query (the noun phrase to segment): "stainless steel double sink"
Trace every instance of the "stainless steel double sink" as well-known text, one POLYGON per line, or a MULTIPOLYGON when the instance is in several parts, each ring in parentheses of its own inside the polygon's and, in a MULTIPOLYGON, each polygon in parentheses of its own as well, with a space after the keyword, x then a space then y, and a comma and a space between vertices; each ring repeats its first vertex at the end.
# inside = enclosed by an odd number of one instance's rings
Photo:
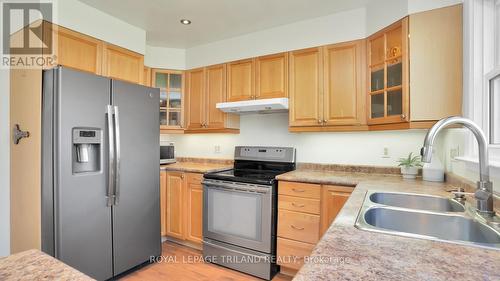
POLYGON ((444 197, 419 194, 387 192, 368 191, 361 209, 358 215, 355 226, 360 229, 382 233, 417 238, 484 247, 500 250, 500 232, 497 226, 488 224, 487 220, 478 215, 472 207, 444 197))

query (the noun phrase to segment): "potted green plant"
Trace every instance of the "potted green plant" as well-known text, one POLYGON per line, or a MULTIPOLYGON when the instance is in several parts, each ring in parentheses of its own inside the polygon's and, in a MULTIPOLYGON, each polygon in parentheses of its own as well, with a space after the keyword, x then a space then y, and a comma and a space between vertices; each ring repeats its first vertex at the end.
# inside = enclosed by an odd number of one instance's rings
POLYGON ((422 165, 420 156, 413 156, 413 153, 410 153, 407 158, 400 158, 398 161, 399 165, 397 166, 401 167, 401 172, 403 176, 404 179, 415 179, 418 173, 418 169, 423 166, 422 165))

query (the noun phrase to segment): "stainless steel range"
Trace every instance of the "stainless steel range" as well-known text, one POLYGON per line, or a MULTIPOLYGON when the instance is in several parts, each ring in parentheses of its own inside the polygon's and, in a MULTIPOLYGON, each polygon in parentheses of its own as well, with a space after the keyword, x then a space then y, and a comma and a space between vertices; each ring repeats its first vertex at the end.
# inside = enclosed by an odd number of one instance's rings
POLYGON ((206 260, 265 279, 271 280, 278 270, 276 262, 277 190, 276 176, 295 169, 295 149, 290 147, 253 147, 241 146, 235 148, 235 161, 233 169, 225 171, 205 174, 203 184, 204 189, 203 236, 203 254, 206 260))

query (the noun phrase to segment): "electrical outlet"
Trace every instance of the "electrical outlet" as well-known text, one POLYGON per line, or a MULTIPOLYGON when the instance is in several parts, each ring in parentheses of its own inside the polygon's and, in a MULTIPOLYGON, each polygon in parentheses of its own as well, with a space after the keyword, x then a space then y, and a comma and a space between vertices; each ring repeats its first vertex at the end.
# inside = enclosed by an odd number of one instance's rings
POLYGON ((221 150, 220 145, 215 145, 214 148, 214 153, 218 154, 222 151, 219 150, 221 150))
POLYGON ((383 150, 382 158, 390 158, 389 151, 388 147, 384 147, 383 150))

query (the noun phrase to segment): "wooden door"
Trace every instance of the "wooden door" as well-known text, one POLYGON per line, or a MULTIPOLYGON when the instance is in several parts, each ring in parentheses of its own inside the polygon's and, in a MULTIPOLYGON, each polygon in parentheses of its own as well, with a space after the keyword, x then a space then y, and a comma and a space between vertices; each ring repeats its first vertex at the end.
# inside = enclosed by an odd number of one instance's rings
POLYGON ((167 222, 166 218, 167 210, 166 211, 167 205, 167 172, 165 171, 161 171, 160 174, 160 210, 161 232, 161 236, 165 236, 167 233, 167 222))
POLYGON ((188 71, 186 76, 187 80, 186 104, 187 112, 187 129, 198 129, 204 127, 205 123, 205 72, 204 68, 201 68, 188 71))
POLYGON ((323 61, 321 48, 312 48, 308 49, 290 52, 290 76, 289 91, 290 96, 289 107, 289 126, 317 126, 322 124, 322 110, 321 106, 322 102, 323 80, 323 61))
POLYGON ((55 51, 57 58, 57 63, 64 66, 101 75, 103 46, 103 42, 94 38, 56 25, 52 25, 54 37, 57 44, 55 51))
POLYGON ((242 60, 228 63, 227 66, 227 101, 231 102, 234 101, 239 101, 253 99, 255 98, 255 89, 254 91, 255 83, 255 71, 254 67, 255 63, 254 59, 245 59, 247 60, 242 60))
POLYGON ((281 53, 279 54, 265 56, 257 58, 256 63, 256 98, 259 99, 275 98, 288 97, 288 53, 281 53))
POLYGON ((186 240, 196 243, 201 244, 203 237, 203 190, 201 182, 204 175, 193 173, 186 174, 187 182, 187 199, 186 197, 187 202, 186 207, 187 207, 186 214, 187 217, 186 222, 186 240))
POLYGON ((322 186, 321 211, 321 219, 320 236, 324 234, 338 214, 351 194, 354 187, 352 187, 326 185, 322 186))
POLYGON ((185 198, 184 192, 185 188, 184 173, 180 172, 167 172, 166 178, 167 186, 167 194, 166 217, 166 235, 172 237, 179 239, 184 239, 185 235, 185 231, 184 206, 185 198))
POLYGON ((131 82, 138 84, 143 84, 144 64, 144 57, 140 54, 131 51, 120 47, 105 43, 104 45, 103 68, 103 74, 108 77, 131 82))
POLYGON ((208 128, 224 128, 225 124, 225 114, 220 110, 215 107, 217 103, 225 102, 226 98, 226 64, 221 64, 219 65, 211 66, 206 68, 206 101, 205 105, 206 111, 206 121, 208 128))
POLYGON ((363 85, 364 69, 364 40, 358 40, 344 43, 330 45, 324 47, 324 80, 323 125, 358 125, 363 123, 364 111, 363 85))

